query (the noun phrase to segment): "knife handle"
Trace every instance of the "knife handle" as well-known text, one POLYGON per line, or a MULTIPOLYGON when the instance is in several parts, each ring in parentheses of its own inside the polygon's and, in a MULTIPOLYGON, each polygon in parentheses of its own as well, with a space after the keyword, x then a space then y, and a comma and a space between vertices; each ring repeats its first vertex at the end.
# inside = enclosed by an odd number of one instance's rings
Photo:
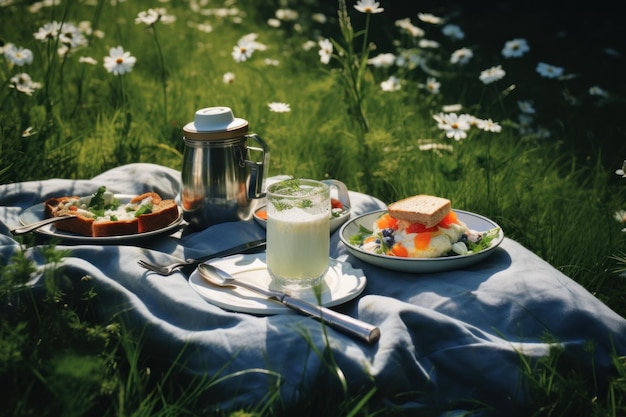
POLYGON ((371 344, 377 342, 380 337, 380 330, 375 326, 352 317, 321 306, 316 305, 303 300, 286 295, 281 299, 282 303, 304 314, 318 319, 329 325, 337 330, 365 341, 371 344))
POLYGON ((197 258, 193 259, 188 259, 184 262, 186 266, 194 268, 198 265, 207 261, 228 256, 239 254, 253 253, 261 250, 266 248, 266 238, 257 240, 253 241, 232 247, 232 248, 227 249, 197 258))

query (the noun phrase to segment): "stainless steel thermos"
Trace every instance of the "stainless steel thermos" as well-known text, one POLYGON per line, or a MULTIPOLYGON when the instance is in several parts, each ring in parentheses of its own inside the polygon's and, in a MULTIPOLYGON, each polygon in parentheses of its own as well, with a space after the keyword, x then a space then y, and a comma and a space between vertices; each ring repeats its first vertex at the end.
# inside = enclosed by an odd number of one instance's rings
POLYGON ((215 224, 224 222, 250 219, 257 205, 257 201, 265 196, 265 181, 269 164, 269 149, 265 142, 257 135, 248 133, 248 122, 240 118, 235 118, 231 109, 227 107, 210 107, 198 110, 195 114, 194 120, 183 127, 185 147, 183 156, 181 201, 185 219, 192 229, 202 229, 215 224), (259 147, 248 146, 251 141, 259 147))

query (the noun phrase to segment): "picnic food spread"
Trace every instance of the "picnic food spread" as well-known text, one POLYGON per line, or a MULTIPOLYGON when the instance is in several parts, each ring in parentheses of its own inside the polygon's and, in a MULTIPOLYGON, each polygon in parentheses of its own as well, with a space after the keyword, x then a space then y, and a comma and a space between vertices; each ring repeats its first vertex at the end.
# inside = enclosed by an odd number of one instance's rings
POLYGON ((131 197, 129 202, 123 203, 111 192, 102 186, 97 192, 89 196, 65 196, 47 199, 44 204, 44 211, 47 218, 60 216, 73 215, 74 217, 55 223, 56 229, 92 237, 99 237, 129 235, 147 232, 159 229, 168 225, 179 217, 179 211, 175 200, 162 199, 160 195, 154 192, 150 192, 131 197))
MULTIPOLYGON (((280 395, 287 410, 298 410, 310 403, 300 394, 314 391, 328 381, 327 374, 319 372, 319 361, 311 361, 311 348, 321 352, 332 348, 333 360, 347 377, 347 391, 356 392, 384 387, 391 406, 415 408, 415 403, 422 405, 424 386, 428 385, 430 409, 441 410, 468 405, 470 415, 480 403, 499 415, 515 414, 529 407, 527 392, 519 387, 524 375, 519 362, 550 359, 555 347, 586 375, 596 374, 607 385, 615 375, 612 359, 626 354, 626 322, 581 286, 516 241, 504 238, 501 229, 489 248, 502 236, 502 243, 480 267, 463 266, 442 272, 420 273, 421 264, 450 264, 454 258, 477 258, 472 255, 427 259, 403 258, 380 255, 372 256, 413 266, 398 271, 360 260, 334 234, 328 256, 340 263, 352 264, 354 271, 337 267, 336 283, 325 287, 330 291, 352 289, 361 276, 367 278, 364 290, 350 302, 337 303, 338 310, 379 327, 382 336, 377 346, 357 342, 312 319, 296 319, 290 314, 241 313, 223 309, 209 302, 192 285, 193 281, 183 270, 168 278, 148 274, 135 263, 142 258, 161 263, 217 253, 225 248, 265 237, 265 229, 247 220, 185 234, 181 231, 132 242, 114 239, 113 244, 81 241, 79 246, 60 246, 74 252, 63 260, 63 275, 78 293, 94 287, 98 324, 122 320, 128 331, 140 334, 144 343, 157 349, 163 364, 185 363, 181 376, 191 380, 199 376, 224 374, 225 359, 229 367, 225 372, 239 376, 219 386, 214 407, 231 411, 263 404, 278 379, 297 383, 280 384, 280 395), (288 345, 289 355, 267 355, 288 345), (268 369, 272 372, 247 372, 251 369, 268 369)), ((168 167, 131 163, 82 182, 55 179, 0 185, 0 235, 3 239, 0 266, 10 266, 22 245, 7 230, 10 226, 42 219, 42 203, 50 196, 89 195, 101 185, 120 193, 122 202, 147 190, 156 190, 162 196, 181 193, 180 172, 168 167)), ((346 237, 359 233, 359 224, 369 228, 390 206, 370 195, 352 192, 349 206, 352 217, 346 237)), ((257 273, 250 274, 246 254, 211 261, 239 278, 270 282, 261 263, 257 273)), ((30 250, 26 253, 36 267, 26 285, 39 291, 49 278, 50 259, 30 250)), ((456 208, 451 197, 453 212, 471 228, 483 231, 498 227, 456 208)), ((228 300, 241 294, 238 290, 213 287, 204 283, 213 301, 237 307, 228 300)), ((255 301, 244 294, 245 302, 255 301)))
POLYGON ((477 252, 488 247, 492 239, 497 234, 497 230, 482 232, 472 230, 462 221, 458 218, 456 212, 452 210, 450 200, 444 198, 421 194, 397 201, 388 205, 387 211, 377 218, 374 222, 371 230, 361 226, 360 233, 351 237, 351 242, 366 251, 390 256, 416 258, 433 258, 451 255, 462 255, 477 252))

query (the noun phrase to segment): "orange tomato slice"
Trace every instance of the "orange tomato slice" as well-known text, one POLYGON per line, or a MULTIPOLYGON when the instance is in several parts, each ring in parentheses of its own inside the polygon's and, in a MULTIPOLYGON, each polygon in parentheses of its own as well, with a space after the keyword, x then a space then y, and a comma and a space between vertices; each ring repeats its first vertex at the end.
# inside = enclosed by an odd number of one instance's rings
POLYGON ((363 242, 364 243, 368 243, 375 242, 377 238, 376 236, 370 236, 366 238, 365 238, 363 242))
POLYGON ((258 210, 256 213, 256 215, 260 218, 264 220, 267 220, 267 211, 265 210, 258 210))
POLYGON ((396 243, 392 246, 391 251, 395 256, 400 257, 408 257, 408 251, 404 246, 399 243, 396 243))
POLYGON ((428 228, 424 225, 419 223, 414 223, 409 225, 406 229, 406 233, 410 234, 411 233, 421 233, 435 231, 437 230, 437 226, 428 228))
POLYGON ((458 223, 458 219, 457 215, 454 211, 450 211, 442 220, 438 225, 439 226, 445 228, 449 228, 451 224, 456 223, 458 223))
POLYGON ((419 250, 424 250, 429 244, 431 239, 431 235, 428 231, 423 233, 419 233, 415 236, 414 241, 415 248, 419 250))
POLYGON ((387 213, 384 213, 377 221, 377 225, 380 230, 386 229, 389 228, 396 230, 397 230, 398 226, 398 220, 392 217, 387 213))

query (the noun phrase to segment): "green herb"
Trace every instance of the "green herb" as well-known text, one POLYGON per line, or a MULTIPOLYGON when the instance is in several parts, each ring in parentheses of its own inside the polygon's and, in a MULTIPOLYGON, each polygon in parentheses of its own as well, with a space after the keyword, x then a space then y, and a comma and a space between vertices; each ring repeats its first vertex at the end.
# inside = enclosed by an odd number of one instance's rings
POLYGON ((285 188, 289 188, 295 190, 301 189, 300 188, 300 186, 301 184, 299 179, 292 179, 288 180, 285 180, 283 183, 285 187, 285 188))
MULTIPOLYGON (((284 201, 280 200, 273 201, 272 204, 277 211, 282 211, 296 207, 304 209, 313 207, 315 203, 310 199, 299 199, 293 202, 288 197, 284 201)), ((280 188, 273 189, 273 192, 279 193, 283 190, 281 197, 284 196, 298 197, 298 194, 294 193, 302 189, 300 179, 291 179, 283 181, 279 184, 280 188)), ((317 189, 313 189, 315 192, 317 189)))
POLYGON ((95 194, 93 194, 91 198, 88 206, 88 210, 97 217, 104 217, 105 211, 109 209, 115 209, 120 206, 120 201, 115 198, 107 205, 104 197, 106 190, 106 186, 100 186, 95 194))
POLYGON ((277 211, 283 211, 292 208, 292 207, 289 203, 282 201, 273 201, 272 204, 276 210, 277 211))
POLYGON ((308 208, 313 207, 313 202, 309 199, 304 199, 299 202, 298 205, 299 208, 308 208))
POLYGON ((106 190, 106 186, 100 186, 97 191, 92 197, 88 206, 92 212, 92 207, 94 210, 103 209, 104 207, 104 198, 103 196, 106 190))
POLYGON ((118 220, 117 216, 113 215, 111 215, 110 218, 111 221, 116 221, 118 220))
POLYGON ((359 231, 357 234, 353 235, 349 238, 349 243, 356 246, 360 246, 362 245, 365 238, 371 236, 373 233, 373 231, 368 229, 363 226, 359 224, 359 231))
POLYGON ((152 204, 145 204, 147 205, 142 205, 137 211, 136 210, 135 217, 141 216, 140 215, 152 213, 152 204))
POLYGON ((105 210, 102 206, 102 208, 98 208, 90 207, 89 210, 95 217, 104 217, 105 210))
POLYGON ((494 228, 484 233, 484 234, 480 240, 476 242, 467 241, 466 244, 468 248, 469 252, 476 253, 486 249, 490 247, 491 243, 499 234, 500 228, 494 228))

